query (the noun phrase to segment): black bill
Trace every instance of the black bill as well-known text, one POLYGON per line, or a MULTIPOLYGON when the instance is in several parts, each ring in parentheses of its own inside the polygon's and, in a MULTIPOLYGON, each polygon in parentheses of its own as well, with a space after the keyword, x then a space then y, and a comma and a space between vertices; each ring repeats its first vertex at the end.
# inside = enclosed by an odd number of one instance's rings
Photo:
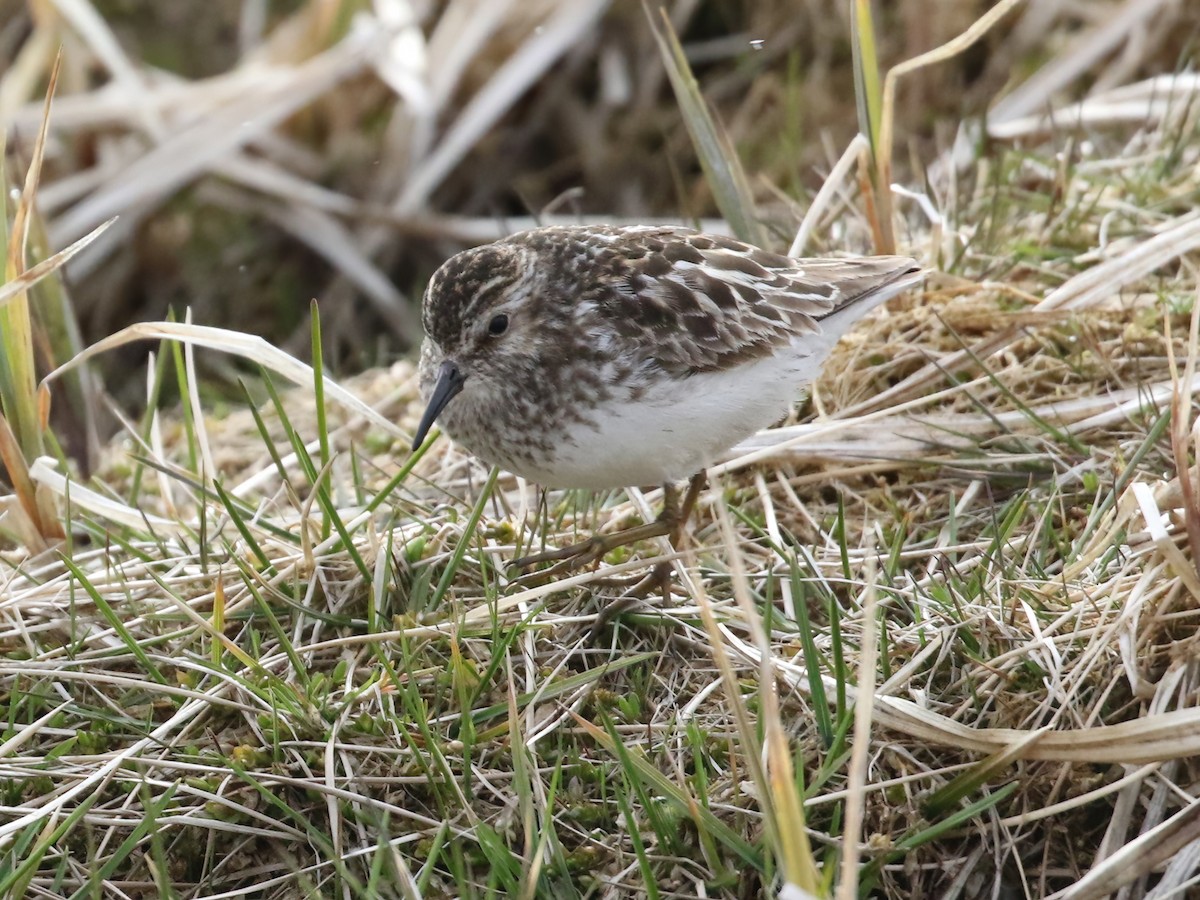
POLYGON ((420 446, 437 418, 447 405, 463 388, 465 377, 453 362, 446 360, 440 365, 437 381, 413 440, 412 447, 414 453, 420 446))

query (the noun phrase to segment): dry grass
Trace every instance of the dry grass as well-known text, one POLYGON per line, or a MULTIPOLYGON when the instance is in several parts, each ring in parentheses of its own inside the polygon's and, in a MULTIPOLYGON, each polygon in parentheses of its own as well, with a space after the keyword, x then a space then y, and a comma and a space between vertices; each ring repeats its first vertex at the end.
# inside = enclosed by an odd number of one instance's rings
MULTIPOLYGON (((177 388, 189 415, 152 414, 129 427, 88 484, 65 480, 43 462, 33 472, 72 525, 63 553, 5 553, 0 574, 0 677, 8 714, 0 745, 0 893, 9 896, 759 896, 789 878, 786 798, 801 794, 823 888, 836 884, 848 828, 862 823, 848 890, 897 897, 1187 896, 1198 879, 1193 760, 1200 752, 1195 645, 1200 597, 1196 395, 1200 162, 1194 75, 1128 84, 1155 71, 1149 60, 1121 57, 1079 108, 1048 94, 1091 65, 1115 27, 1104 17, 1071 41, 989 121, 989 152, 973 155, 969 136, 922 160, 932 220, 919 202, 900 199, 900 242, 940 271, 845 339, 795 419, 748 441, 712 472, 669 598, 612 614, 620 593, 600 582, 672 555, 664 542, 614 552, 598 570, 529 589, 510 581, 505 563, 532 544, 556 544, 653 514, 655 493, 549 493, 480 467, 445 439, 411 460, 396 433, 411 432, 420 410, 409 362, 344 382, 394 428, 309 387, 279 395, 263 373, 249 389, 256 403, 203 413, 192 346, 167 345, 149 369, 149 397, 177 388), (782 745, 795 774, 780 781, 782 745)), ((179 175, 159 145, 124 179, 100 184, 72 208, 77 229, 118 199, 179 175)), ((817 247, 866 247, 870 236, 850 186, 840 185, 814 237, 817 247)), ((279 145, 266 140, 253 160, 244 146, 203 163, 224 173, 270 162, 279 145)), ((440 229, 446 221, 389 193, 393 225, 440 229)), ((302 383, 311 376, 257 348, 239 352, 302 383)), ((1033 3, 1008 37, 1018 45, 1051 5, 1033 3)), ((436 172, 451 142, 437 140, 411 171, 436 172)), ((365 217, 322 234, 391 234, 365 217)), ((1112 5, 1127 33, 1138 21, 1150 4, 1112 5)), ((519 56, 528 21, 497 28, 519 56)), ((456 90, 486 91, 466 71, 456 90)))

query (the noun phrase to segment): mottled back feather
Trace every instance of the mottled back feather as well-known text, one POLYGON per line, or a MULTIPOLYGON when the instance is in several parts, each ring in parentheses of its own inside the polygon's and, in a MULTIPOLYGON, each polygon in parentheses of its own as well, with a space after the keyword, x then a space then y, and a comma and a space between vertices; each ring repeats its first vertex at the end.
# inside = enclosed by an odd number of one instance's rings
POLYGON ((725 370, 774 354, 802 336, 820 333, 820 321, 918 270, 912 258, 880 257, 851 259, 793 259, 728 238, 671 226, 624 227, 581 226, 542 229, 505 239, 529 248, 555 268, 570 263, 567 269, 591 276, 572 285, 569 302, 578 304, 581 316, 597 310, 621 339, 635 342, 650 361, 674 377, 725 370))

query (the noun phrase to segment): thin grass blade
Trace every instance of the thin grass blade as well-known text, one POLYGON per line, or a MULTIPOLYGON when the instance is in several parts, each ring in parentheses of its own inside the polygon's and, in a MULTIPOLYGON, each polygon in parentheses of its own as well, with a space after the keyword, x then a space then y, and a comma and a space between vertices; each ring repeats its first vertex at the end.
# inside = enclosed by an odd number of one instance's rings
POLYGON ((644 3, 647 16, 674 91, 682 116, 717 206, 736 235, 749 243, 761 246, 765 243, 765 233, 758 219, 749 182, 728 134, 716 120, 702 94, 671 23, 664 10, 659 23, 644 3))

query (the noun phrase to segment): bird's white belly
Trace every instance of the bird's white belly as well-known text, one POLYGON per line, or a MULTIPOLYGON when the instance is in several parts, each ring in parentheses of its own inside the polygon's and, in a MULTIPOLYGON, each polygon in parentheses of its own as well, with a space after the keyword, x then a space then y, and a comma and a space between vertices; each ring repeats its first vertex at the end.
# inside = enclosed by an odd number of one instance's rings
POLYGON ((820 363, 807 355, 768 358, 721 372, 700 373, 682 380, 667 380, 649 387, 638 399, 608 401, 585 422, 567 427, 553 457, 535 468, 525 467, 517 473, 545 486, 598 489, 679 481, 710 465, 721 452, 786 415, 799 387, 817 374, 820 363))

